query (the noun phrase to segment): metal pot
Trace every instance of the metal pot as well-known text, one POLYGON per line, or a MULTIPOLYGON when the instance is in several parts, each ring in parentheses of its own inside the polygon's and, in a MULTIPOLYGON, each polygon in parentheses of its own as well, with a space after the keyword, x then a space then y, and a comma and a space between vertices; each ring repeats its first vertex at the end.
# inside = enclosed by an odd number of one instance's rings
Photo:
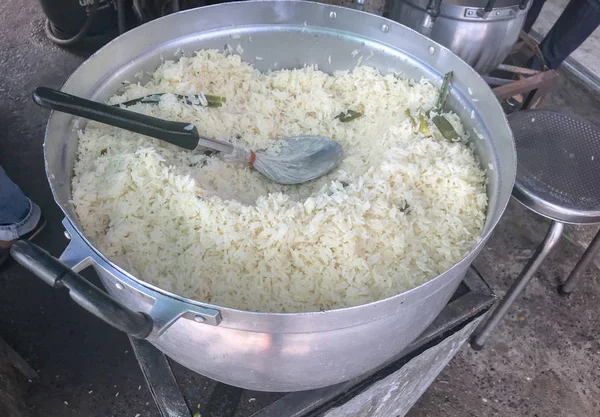
POLYGON ((391 0, 390 18, 418 31, 445 46, 459 56, 481 74, 486 74, 498 67, 509 54, 523 26, 526 15, 531 3, 527 0, 416 0, 391 0))
POLYGON ((66 287, 75 301, 113 325, 140 338, 145 338, 177 362, 197 372, 219 381, 253 390, 280 391, 308 390, 341 382, 371 370, 397 355, 429 325, 448 301, 499 219, 510 197, 516 171, 516 157, 513 139, 501 107, 484 81, 466 64, 450 51, 412 30, 384 18, 349 9, 310 2, 261 1, 223 4, 181 12, 149 23, 120 36, 80 66, 64 85, 63 91, 97 100, 105 100, 116 92, 124 80, 132 80, 137 72, 153 70, 181 48, 188 52, 204 48, 222 48, 227 42, 235 48, 239 42, 244 50, 242 58, 255 64, 258 69, 291 68, 313 63, 326 72, 353 68, 362 55, 366 63, 383 71, 399 70, 414 78, 426 77, 440 82, 444 72, 453 71, 455 75, 449 103, 473 132, 474 145, 484 167, 490 166, 488 191, 489 203, 486 223, 480 241, 466 257, 440 276, 403 294, 361 306, 314 313, 280 314, 242 311, 181 297, 144 282, 115 265, 84 237, 70 201, 73 166, 77 155, 77 137, 73 129, 74 117, 53 112, 48 123, 44 147, 47 175, 56 200, 65 213, 64 224, 72 240, 60 259, 76 271, 90 264, 97 271, 110 297, 37 248, 22 242, 13 245, 13 255, 51 285, 66 287))
MULTIPOLYGON (((52 25, 53 30, 66 37, 71 37, 76 35, 84 25, 93 7, 94 0, 39 0, 43 10, 52 25)), ((98 5, 96 10, 94 11, 93 22, 87 31, 87 35, 99 35, 116 28, 116 8, 114 0, 98 0, 98 5)))

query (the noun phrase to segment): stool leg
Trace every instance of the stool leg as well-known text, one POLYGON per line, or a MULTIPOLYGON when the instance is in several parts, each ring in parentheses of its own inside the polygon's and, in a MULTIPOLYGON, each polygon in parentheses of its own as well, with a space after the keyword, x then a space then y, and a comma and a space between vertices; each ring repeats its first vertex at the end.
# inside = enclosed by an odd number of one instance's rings
POLYGON ((476 350, 482 349, 486 341, 505 316, 512 305, 528 284, 544 260, 559 241, 564 227, 563 223, 553 222, 544 239, 508 291, 497 307, 491 314, 489 318, 478 327, 475 331, 471 341, 471 346, 476 350))
POLYGON ((581 279, 587 268, 593 260, 595 256, 600 250, 600 230, 594 238, 574 268, 565 282, 560 286, 558 290, 561 295, 568 295, 573 291, 581 279))

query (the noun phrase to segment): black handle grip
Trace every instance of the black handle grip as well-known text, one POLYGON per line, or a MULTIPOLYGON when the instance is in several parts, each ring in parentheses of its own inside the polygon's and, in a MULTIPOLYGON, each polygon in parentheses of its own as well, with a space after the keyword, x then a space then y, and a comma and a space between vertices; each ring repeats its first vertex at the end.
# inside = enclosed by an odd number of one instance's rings
POLYGON ((55 288, 67 288, 70 296, 77 304, 114 327, 125 332, 130 335, 141 339, 146 338, 150 333, 153 327, 153 321, 148 315, 134 311, 122 305, 117 301, 81 276, 70 269, 70 268, 41 248, 31 243, 24 241, 16 241, 11 248, 11 255, 16 261, 39 277, 45 282, 55 288))
POLYGON ((484 9, 484 12, 488 13, 492 11, 495 5, 496 0, 488 0, 484 9))
POLYGON ((441 12, 441 6, 442 0, 429 0, 428 4, 426 8, 426 12, 430 15, 433 21, 435 21, 439 16, 441 12))
POLYGON ((188 123, 169 121, 145 115, 124 109, 107 105, 75 96, 53 89, 45 87, 37 87, 33 93, 33 99, 35 103, 43 107, 96 121, 162 140, 175 145, 192 151, 198 146, 199 134, 195 126, 188 123))

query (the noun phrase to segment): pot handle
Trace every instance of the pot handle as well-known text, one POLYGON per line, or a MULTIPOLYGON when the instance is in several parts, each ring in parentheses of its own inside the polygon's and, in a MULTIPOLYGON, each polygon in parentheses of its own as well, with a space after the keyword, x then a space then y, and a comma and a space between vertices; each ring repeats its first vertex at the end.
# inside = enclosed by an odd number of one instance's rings
POLYGON ((122 305, 109 295, 72 270, 66 265, 41 248, 29 242, 21 240, 14 243, 11 248, 11 254, 14 259, 49 285, 55 288, 67 288, 70 296, 75 302, 88 311, 112 326, 136 338, 144 339, 151 333, 154 324, 152 319, 144 313, 134 311, 122 305))
POLYGON ((418 31, 425 36, 430 37, 434 23, 439 16, 441 11, 441 4, 442 0, 429 0, 426 9, 425 14, 421 23, 418 28, 418 31))

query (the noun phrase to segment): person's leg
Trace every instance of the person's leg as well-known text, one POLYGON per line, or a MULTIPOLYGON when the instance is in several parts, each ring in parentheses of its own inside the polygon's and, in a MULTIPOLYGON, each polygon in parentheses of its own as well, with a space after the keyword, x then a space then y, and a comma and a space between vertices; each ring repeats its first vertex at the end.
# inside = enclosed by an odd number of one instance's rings
POLYGON ((33 231, 40 221, 41 213, 39 207, 25 196, 21 190, 7 175, 0 165, 0 249, 5 248, 13 241, 33 231))
POLYGON ((531 29, 538 17, 546 1, 547 0, 534 0, 528 12, 525 20, 524 25, 522 30, 527 33, 529 33, 531 29))
POLYGON ((551 69, 555 69, 591 35, 600 25, 600 0, 571 0, 561 15, 540 44, 540 49, 546 61, 546 65, 551 69))

